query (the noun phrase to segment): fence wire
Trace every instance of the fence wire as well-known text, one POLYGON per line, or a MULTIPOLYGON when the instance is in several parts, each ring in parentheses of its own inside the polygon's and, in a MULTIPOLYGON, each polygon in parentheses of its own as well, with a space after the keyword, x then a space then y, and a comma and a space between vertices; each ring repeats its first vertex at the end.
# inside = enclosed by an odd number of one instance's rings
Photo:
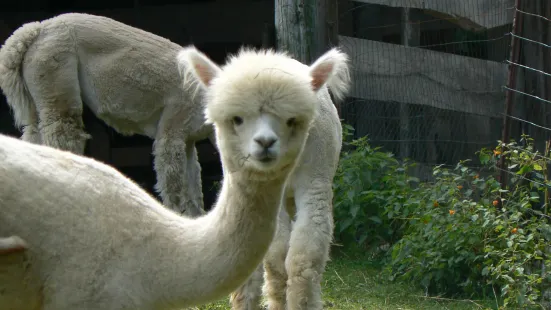
MULTIPOLYGON (((511 35, 519 49, 517 53, 511 53, 511 59, 507 61, 513 74, 504 89, 510 93, 511 99, 511 106, 503 115, 505 119, 504 125, 510 127, 510 136, 504 135, 504 140, 519 140, 519 135, 526 134, 534 139, 536 150, 542 153, 546 153, 546 143, 551 143, 550 137, 551 133, 550 123, 551 85, 551 3, 547 1, 517 1, 514 8, 515 18, 511 35)), ((507 167, 505 157, 500 164, 502 184, 507 183, 508 175, 516 175, 507 167)), ((534 179, 530 181, 537 183, 534 179)))
POLYGON ((547 1, 522 1, 522 6, 514 8, 518 15, 518 30, 513 32, 512 36, 518 39, 520 47, 519 60, 507 60, 509 65, 516 67, 515 87, 504 86, 506 90, 514 93, 513 107, 511 115, 503 115, 511 120, 511 139, 518 139, 519 134, 528 134, 534 139, 538 149, 543 150, 546 141, 550 139, 551 131, 550 127, 551 117, 551 15, 551 3, 547 1))
POLYGON ((494 147, 501 136, 510 47, 512 22, 514 9, 514 0, 415 1, 368 0, 364 1, 343 1, 339 10, 339 44, 351 57, 352 75, 354 84, 349 99, 342 106, 342 119, 356 129, 356 137, 368 135, 372 144, 381 146, 403 158, 411 158, 426 168, 418 172, 420 177, 429 177, 431 167, 437 164, 454 164, 463 159, 473 159, 482 147, 494 147))

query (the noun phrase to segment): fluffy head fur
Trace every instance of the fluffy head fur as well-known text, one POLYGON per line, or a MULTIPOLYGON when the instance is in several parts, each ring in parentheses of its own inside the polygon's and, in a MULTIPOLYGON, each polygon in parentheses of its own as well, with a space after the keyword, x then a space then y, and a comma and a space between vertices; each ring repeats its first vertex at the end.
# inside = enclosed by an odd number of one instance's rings
POLYGON ((242 49, 237 55, 230 56, 226 64, 220 68, 192 45, 183 49, 178 55, 179 68, 184 80, 184 86, 188 88, 195 86, 205 91, 205 114, 207 122, 215 124, 218 146, 228 151, 226 160, 228 171, 236 171, 244 168, 257 174, 274 177, 291 164, 293 159, 302 151, 310 126, 315 118, 319 103, 317 92, 330 82, 336 86, 336 96, 340 96, 342 91, 347 88, 349 76, 346 63, 348 57, 336 49, 330 50, 310 66, 306 66, 288 56, 286 53, 267 50, 242 49))

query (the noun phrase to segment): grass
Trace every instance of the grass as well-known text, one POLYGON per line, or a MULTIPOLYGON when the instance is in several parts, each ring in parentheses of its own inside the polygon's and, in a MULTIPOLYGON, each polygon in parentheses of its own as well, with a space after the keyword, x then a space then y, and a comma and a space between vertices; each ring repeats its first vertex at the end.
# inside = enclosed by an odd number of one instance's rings
MULTIPOLYGON (((322 285, 323 289, 324 309, 343 310, 415 310, 419 309, 428 310, 456 310, 487 309, 493 306, 491 301, 458 300, 434 297, 425 297, 422 290, 403 283, 390 282, 381 276, 381 266, 364 254, 349 253, 334 249, 332 255, 332 260, 327 267, 322 285)), ((198 310, 231 310, 227 298, 218 302, 203 306, 192 308, 198 310)))

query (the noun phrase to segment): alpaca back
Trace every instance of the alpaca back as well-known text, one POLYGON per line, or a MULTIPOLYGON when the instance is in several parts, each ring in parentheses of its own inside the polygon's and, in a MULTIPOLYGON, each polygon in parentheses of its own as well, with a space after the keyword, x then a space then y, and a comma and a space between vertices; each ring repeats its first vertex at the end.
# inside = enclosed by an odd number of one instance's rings
MULTIPOLYGON (((141 134, 154 138, 161 115, 166 108, 172 109, 170 114, 184 113, 192 117, 186 117, 196 122, 188 126, 190 135, 202 127, 202 106, 181 88, 181 80, 175 60, 177 53, 181 46, 164 38, 106 17, 79 13, 68 13, 59 15, 41 22, 41 32, 27 52, 26 58, 30 61, 23 62, 23 71, 26 82, 37 88, 41 87, 44 76, 55 81, 60 74, 67 76, 74 76, 75 88, 79 88, 82 100, 98 118, 122 134, 141 134), (54 67, 48 60, 55 59, 66 65, 54 67), (79 67, 67 65, 74 57, 79 67), (54 70, 64 70, 59 73, 54 70)), ((55 97, 70 95, 58 92, 50 94, 55 97)))

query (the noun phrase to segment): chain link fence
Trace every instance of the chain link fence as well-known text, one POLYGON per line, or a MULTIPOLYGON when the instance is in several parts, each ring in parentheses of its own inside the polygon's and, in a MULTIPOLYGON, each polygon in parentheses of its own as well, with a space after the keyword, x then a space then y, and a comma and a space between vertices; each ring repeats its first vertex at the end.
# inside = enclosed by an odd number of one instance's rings
POLYGON ((432 167, 437 164, 455 165, 459 160, 475 158, 475 152, 483 147, 493 147, 501 138, 505 97, 505 86, 507 82, 514 0, 465 0, 461 1, 427 0, 366 0, 362 1, 341 1, 339 9, 339 45, 351 56, 353 87, 348 99, 342 106, 341 118, 354 127, 356 137, 367 135, 371 143, 394 153, 400 158, 409 158, 419 163, 418 175, 424 179, 430 178, 432 167))

